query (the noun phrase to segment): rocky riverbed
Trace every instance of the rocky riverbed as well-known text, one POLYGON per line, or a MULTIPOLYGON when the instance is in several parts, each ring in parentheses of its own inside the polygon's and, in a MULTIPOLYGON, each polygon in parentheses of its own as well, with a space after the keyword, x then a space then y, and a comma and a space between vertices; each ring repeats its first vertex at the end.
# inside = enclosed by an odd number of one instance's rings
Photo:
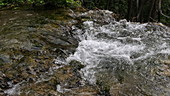
MULTIPOLYGON (((111 96, 127 96, 125 95, 135 96, 135 94, 139 94, 140 96, 151 95, 154 91, 156 95, 154 88, 150 88, 153 90, 152 92, 144 90, 143 87, 147 89, 153 85, 149 86, 148 85, 144 86, 140 85, 147 79, 143 78, 139 78, 132 75, 142 75, 138 72, 143 71, 144 67, 149 69, 144 70, 144 71, 148 70, 147 75, 159 79, 158 76, 165 80, 165 83, 169 81, 169 73, 170 75, 169 67, 168 54, 160 54, 164 56, 159 58, 155 57, 159 63, 152 63, 155 64, 160 64, 153 68, 153 66, 149 67, 147 65, 135 66, 134 65, 136 73, 130 72, 131 69, 121 69, 124 68, 129 68, 133 66, 126 65, 124 61, 118 61, 120 66, 116 65, 117 70, 117 74, 113 76, 111 68, 115 66, 100 66, 104 69, 109 69, 111 73, 97 73, 96 75, 98 79, 95 84, 90 82, 82 77, 82 71, 87 65, 80 60, 72 60, 68 63, 66 59, 71 56, 70 55, 75 53, 78 49, 81 41, 81 37, 88 31, 93 33, 93 30, 98 31, 100 26, 104 26, 106 28, 110 28, 109 24, 115 24, 116 30, 113 31, 119 31, 120 28, 124 29, 127 25, 127 20, 121 20, 118 25, 115 20, 118 18, 117 15, 109 11, 103 10, 94 10, 86 11, 88 10, 79 9, 78 11, 69 9, 58 9, 56 10, 35 11, 25 10, 6 10, 0 11, 0 95, 5 96, 111 96), (83 22, 90 21, 94 23, 93 29, 83 22), (137 82, 133 82, 130 80, 140 80, 137 82), (85 29, 89 27, 89 30, 85 29), (124 63, 125 65, 121 66, 124 63), (97 30, 94 28, 98 28, 97 30)), ((167 27, 159 23, 152 24, 146 24, 146 31, 152 30, 156 31, 157 30, 162 31, 169 30, 167 27)), ((103 32, 103 33, 97 35, 97 38, 101 38, 103 39, 107 38, 115 40, 115 38, 103 32)), ((106 56, 106 61, 99 62, 105 65, 116 62, 117 59, 112 58, 108 58, 106 56), (107 62, 107 60, 116 60, 107 62)), ((126 38, 126 39, 135 44, 140 42, 134 40, 126 38)), ((131 58, 134 59, 143 53, 139 53, 132 56, 131 58)), ((118 41, 128 43, 122 39, 118 41)), ((131 30, 136 32, 142 29, 136 30, 131 30)), ((125 31, 127 30, 121 30, 120 33, 125 31)), ((98 49, 100 52, 104 49, 98 49)), ((152 61, 152 57, 148 63, 152 61)), ((137 63, 141 63, 140 59, 137 63)), ((152 83, 149 79, 148 82, 152 83)), ((128 35, 130 36, 136 33, 128 35)), ((169 33, 165 37, 170 35, 169 33)), ((82 38, 88 38, 87 36, 82 38)), ((167 94, 162 95, 167 96, 167 94)))

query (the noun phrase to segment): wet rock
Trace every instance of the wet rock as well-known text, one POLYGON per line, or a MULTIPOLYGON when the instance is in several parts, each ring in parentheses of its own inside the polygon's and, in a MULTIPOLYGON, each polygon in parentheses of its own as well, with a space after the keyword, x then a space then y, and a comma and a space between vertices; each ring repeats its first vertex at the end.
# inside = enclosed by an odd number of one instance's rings
POLYGON ((4 78, 0 78, 1 82, 0 80, 0 86, 2 92, 3 89, 7 89, 10 88, 9 84, 7 82, 9 81, 2 79, 4 78))
POLYGON ((46 96, 51 94, 52 95, 53 93, 54 96, 58 96, 59 94, 62 95, 56 91, 55 90, 55 85, 50 85, 52 84, 48 81, 46 82, 32 83, 28 85, 26 85, 22 87, 21 87, 20 91, 21 90, 20 96, 27 95, 42 96, 40 95, 46 96), (54 95, 55 94, 57 95, 54 95))
POLYGON ((134 86, 130 84, 127 83, 123 84, 118 84, 120 83, 113 85, 110 90, 111 91, 109 91, 111 96, 121 96, 126 94, 127 95, 133 96, 137 94, 143 96, 149 96, 150 94, 146 92, 142 89, 138 89, 139 87, 138 86, 134 86))
POLYGON ((74 12, 71 14, 69 15, 72 16, 74 18, 84 21, 86 21, 91 20, 100 24, 107 24, 115 20, 115 18, 118 18, 118 15, 115 14, 110 11, 106 10, 92 10, 82 13, 74 13, 74 12))
POLYGON ((98 95, 99 91, 96 86, 84 85, 86 86, 82 86, 78 88, 75 88, 70 91, 65 93, 65 95, 69 95, 78 96, 94 96, 98 95))
POLYGON ((81 64, 81 62, 74 60, 73 60, 69 63, 74 69, 75 70, 79 70, 85 67, 85 66, 81 64))
POLYGON ((166 69, 168 70, 164 70, 163 72, 159 72, 160 75, 162 75, 170 77, 170 69, 166 69))
MULTIPOLYGON (((54 59, 59 57, 63 59, 68 58, 69 54, 73 53, 78 45, 77 39, 73 35, 71 26, 75 24, 79 23, 79 21, 69 16, 67 11, 63 11, 63 8, 61 12, 51 11, 42 12, 26 11, 1 11, 1 13, 5 13, 0 18, 0 33, 0 63, 1 68, 0 70, 0 94, 6 95, 1 91, 6 91, 7 95, 13 95, 6 90, 10 90, 15 89, 15 85, 19 84, 18 85, 16 94, 18 94, 21 96, 29 95, 34 96, 45 96, 50 95, 55 96, 64 95, 64 93, 60 93, 56 91, 56 85, 60 84, 64 88, 69 88, 78 91, 79 87, 83 86, 82 79, 80 73, 79 74, 80 69, 84 67, 81 63, 74 61, 68 65, 60 66, 59 64, 55 64, 54 59)), ((89 92, 93 88, 89 86, 89 92)), ((87 88, 88 90, 88 85, 87 88)))
POLYGON ((161 65, 162 64, 159 68, 160 72, 158 72, 159 75, 163 75, 169 77, 170 77, 170 60, 160 60, 161 65))
POLYGON ((161 63, 168 65, 170 65, 170 60, 160 60, 161 63))
MULTIPOLYGON (((97 88, 93 86, 87 85, 82 85, 81 80, 82 80, 80 74, 78 73, 79 72, 74 70, 80 70, 80 67, 74 68, 76 66, 67 65, 63 67, 56 70, 52 70, 54 71, 54 74, 51 74, 49 78, 48 76, 49 79, 47 79, 36 81, 31 82, 24 84, 20 88, 20 95, 37 95, 35 96, 44 95, 50 95, 54 96, 65 95, 85 96, 89 96, 97 94, 98 92, 97 88), (61 91, 62 90, 64 91, 61 91)), ((74 61, 73 64, 80 63, 75 61, 74 61)))
POLYGON ((10 63, 11 62, 9 58, 9 55, 3 54, 1 54, 0 57, 0 66, 1 64, 10 63))

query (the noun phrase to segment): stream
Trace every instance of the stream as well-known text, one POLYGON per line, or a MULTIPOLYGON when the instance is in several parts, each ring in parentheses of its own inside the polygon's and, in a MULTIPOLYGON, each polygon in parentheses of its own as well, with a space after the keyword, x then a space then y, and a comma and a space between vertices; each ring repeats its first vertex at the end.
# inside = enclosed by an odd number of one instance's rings
POLYGON ((170 28, 160 23, 145 23, 129 22, 124 19, 116 22, 112 12, 105 10, 92 10, 85 12, 74 12, 73 10, 69 10, 59 9, 61 10, 33 11, 29 11, 13 10, 15 11, 6 10, 0 12, 0 80, 0 95, 15 96, 67 96, 169 96, 170 94, 170 28))

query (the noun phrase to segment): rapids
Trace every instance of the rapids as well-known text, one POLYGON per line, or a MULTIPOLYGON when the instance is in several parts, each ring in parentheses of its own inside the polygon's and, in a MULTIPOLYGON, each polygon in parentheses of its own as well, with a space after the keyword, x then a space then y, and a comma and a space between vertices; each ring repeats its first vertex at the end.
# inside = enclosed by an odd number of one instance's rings
POLYGON ((84 96, 169 96, 170 94, 170 28, 160 23, 145 23, 129 22, 125 20, 116 21, 115 14, 106 10, 92 10, 85 12, 81 12, 69 9, 58 9, 56 10, 46 10, 42 11, 34 10, 30 11, 26 10, 6 10, 0 11, 0 95, 5 96, 84 96))
POLYGON ((146 95, 161 96, 159 95, 168 96, 170 93, 170 85, 169 81, 170 79, 164 76, 160 76, 160 72, 161 68, 160 60, 164 60, 169 58, 170 54, 170 30, 165 26, 160 23, 146 23, 142 24, 138 23, 128 22, 125 20, 120 20, 119 22, 113 21, 103 25, 97 23, 93 21, 87 21, 83 22, 83 27, 84 28, 80 29, 75 26, 73 28, 75 29, 74 33, 77 33, 77 37, 80 41, 75 53, 71 55, 67 58, 67 62, 74 60, 81 62, 86 68, 81 69, 81 73, 85 81, 89 81, 92 84, 96 84, 105 88, 102 90, 109 90, 110 94, 115 95, 117 90, 118 90, 119 95, 127 96, 136 95, 140 96, 141 95, 146 95))

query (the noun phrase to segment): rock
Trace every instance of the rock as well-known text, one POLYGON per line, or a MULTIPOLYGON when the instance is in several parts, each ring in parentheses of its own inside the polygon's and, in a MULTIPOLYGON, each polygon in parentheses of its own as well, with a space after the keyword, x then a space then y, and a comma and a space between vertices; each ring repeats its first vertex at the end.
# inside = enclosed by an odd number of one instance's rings
POLYGON ((163 64, 160 68, 159 66, 159 70, 162 72, 158 72, 159 75, 163 75, 169 77, 170 77, 170 60, 161 60, 159 61, 163 64))
POLYGON ((160 60, 161 63, 168 65, 170 65, 170 60, 160 60))
POLYGON ((92 21, 102 24, 107 24, 115 20, 115 18, 118 18, 118 16, 110 11, 106 10, 102 10, 98 9, 99 10, 92 10, 82 13, 77 12, 77 13, 72 12, 72 14, 70 14, 70 16, 76 19, 79 19, 80 22, 80 20, 85 21, 92 20, 92 21))
POLYGON ((6 96, 6 94, 5 93, 0 91, 0 96, 6 96))
POLYGON ((69 63, 74 69, 75 70, 79 70, 85 67, 85 66, 81 64, 81 62, 74 60, 73 60, 69 63))
POLYGON ((99 92, 98 86, 94 85, 89 85, 88 82, 83 80, 80 73, 80 70, 85 67, 81 62, 77 61, 72 61, 67 65, 59 66, 53 62, 55 58, 60 58, 64 59, 68 57, 72 53, 73 53, 78 45, 78 39, 72 31, 75 30, 70 26, 76 25, 81 27, 82 22, 85 21, 91 20, 98 23, 103 24, 107 24, 115 20, 116 15, 109 11, 103 10, 92 10, 85 12, 87 10, 77 9, 85 13, 76 12, 70 13, 73 14, 69 16, 68 13, 64 13, 64 9, 59 10, 61 11, 48 14, 49 12, 44 10, 42 15, 42 12, 26 11, 9 11, 11 10, 0 12, 5 14, 1 18, 3 24, 0 27, 1 32, 0 33, 0 67, 1 65, 0 73, 0 95, 4 93, 2 91, 14 88, 15 85, 19 85, 20 92, 17 92, 22 96, 46 96, 50 95, 55 96, 67 96, 71 95, 84 96, 91 96, 96 95, 101 92, 99 92), (60 85, 64 89, 72 90, 64 93, 56 92, 56 85, 60 85), (14 17, 16 19, 10 19, 14 17))
POLYGON ((170 77, 170 69, 166 69, 168 70, 163 70, 165 71, 158 73, 161 75, 162 75, 170 77))
POLYGON ((99 91, 97 87, 96 86, 84 85, 86 86, 82 86, 78 88, 74 88, 70 91, 65 93, 67 95, 80 96, 98 96, 97 93, 98 95, 99 91))

